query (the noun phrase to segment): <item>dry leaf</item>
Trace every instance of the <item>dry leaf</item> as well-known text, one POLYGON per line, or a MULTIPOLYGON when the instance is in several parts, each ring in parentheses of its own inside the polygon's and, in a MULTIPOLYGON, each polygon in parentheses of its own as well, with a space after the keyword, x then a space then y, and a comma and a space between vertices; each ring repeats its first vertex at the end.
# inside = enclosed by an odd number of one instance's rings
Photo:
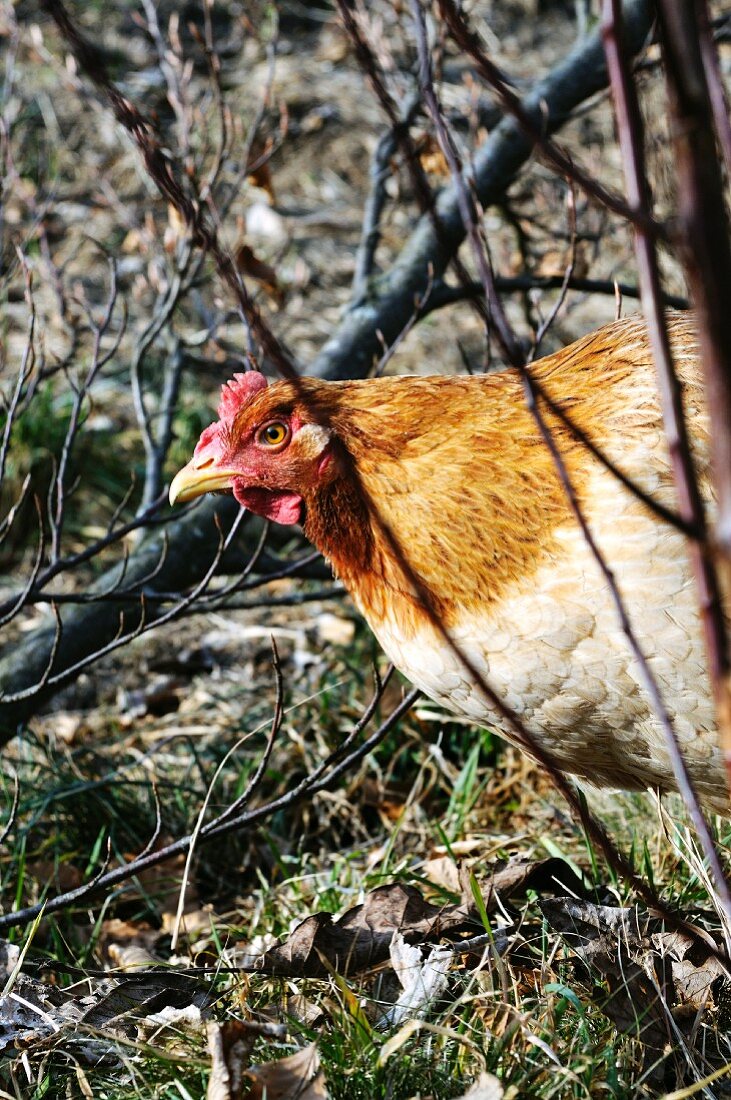
POLYGON ((212 1066, 205 1100, 241 1100, 245 1069, 257 1037, 240 1021, 230 1020, 223 1025, 211 1021, 207 1028, 208 1048, 211 1055, 212 1066))
POLYGON ((419 141, 417 145, 419 160, 424 171, 443 179, 450 178, 450 169, 442 150, 435 137, 430 134, 425 134, 419 141))
POLYGON ((421 869, 424 876, 431 883, 455 893, 460 893, 462 888, 458 866, 450 856, 444 855, 425 861, 421 869))
MULTIPOLYGON (((162 934, 160 930, 151 928, 146 922, 135 923, 114 918, 102 922, 98 943, 98 947, 104 961, 114 967, 123 966, 124 953, 131 948, 141 949, 148 956, 145 965, 149 965, 152 953, 162 934)), ((160 960, 154 959, 153 966, 160 960)))
MULTIPOLYGON (((713 997, 713 985, 719 979, 724 980, 728 977, 726 969, 712 951, 704 949, 703 944, 680 932, 659 932, 651 935, 651 941, 661 955, 670 955, 674 984, 681 1000, 695 1009, 703 1009, 713 997)), ((700 936, 708 942, 708 948, 713 948, 713 942, 704 930, 699 929, 700 936)))
POLYGON ((133 971, 137 969, 148 969, 158 964, 159 960, 143 947, 135 944, 121 945, 114 943, 110 943, 107 950, 108 960, 115 969, 123 971, 133 971))
MULTIPOLYGON (((180 934, 190 939, 210 934, 213 926, 213 913, 207 907, 184 912, 180 925, 180 934)), ((171 934, 177 925, 177 912, 166 911, 162 914, 161 929, 162 934, 171 934)))
POLYGON ((88 1028, 100 1029, 119 1026, 126 1031, 133 1027, 137 1017, 146 1017, 162 1012, 165 1008, 185 1009, 191 1006, 204 1010, 211 1004, 215 997, 208 986, 189 976, 167 968, 160 968, 154 972, 137 976, 133 974, 118 981, 109 981, 102 987, 104 991, 83 1014, 82 1021, 88 1028))
POLYGON ((325 1020, 325 1013, 320 1005, 299 994, 287 998, 286 1005, 286 1015, 311 1028, 317 1026, 325 1020))
POLYGON ((316 1044, 314 1043, 292 1055, 277 1061, 262 1064, 247 1070, 245 1075, 253 1081, 251 1089, 245 1096, 245 1100, 327 1100, 328 1095, 324 1075, 321 1070, 316 1044))
POLYGON ((585 884, 565 860, 555 857, 536 862, 514 858, 493 873, 490 879, 480 881, 480 886, 485 896, 487 911, 492 912, 496 905, 495 893, 504 899, 523 896, 529 891, 564 895, 568 893, 582 899, 589 896, 585 884))
POLYGON ((139 1037, 149 1043, 153 1034, 158 1035, 162 1031, 169 1029, 177 1031, 189 1031, 196 1032, 201 1030, 203 1026, 203 1019, 200 1008, 193 1003, 181 1008, 169 1006, 138 1021, 138 1026, 139 1037))
POLYGON ((715 956, 707 933, 699 931, 699 941, 681 932, 666 932, 661 919, 635 907, 604 906, 568 898, 543 900, 541 908, 549 923, 562 934, 579 960, 601 973, 609 993, 597 989, 593 998, 598 1007, 613 1021, 619 1030, 636 1038, 654 1050, 673 1050, 677 1045, 678 1033, 682 1033, 687 1043, 693 1046, 696 1039, 703 1044, 704 1057, 711 1059, 704 1028, 697 1026, 699 1011, 713 1007, 714 992, 726 977, 726 972, 715 956))
POLYGON ((447 985, 447 972, 454 958, 453 951, 442 947, 433 947, 425 959, 420 948, 406 943, 400 933, 395 933, 390 948, 390 962, 402 988, 402 992, 393 1006, 384 1014, 383 1023, 389 1026, 398 1026, 405 1020, 422 1014, 427 1007, 443 993, 447 985))
POLYGON ((76 744, 86 734, 90 732, 90 728, 84 716, 77 713, 65 712, 56 715, 53 722, 53 734, 66 745, 76 744))
MULTIPOLYGON (((327 913, 314 914, 298 925, 284 942, 268 950, 258 963, 258 969, 282 976, 324 978, 334 971, 346 975, 376 966, 388 959, 394 933, 399 932, 407 943, 434 942, 447 935, 452 941, 464 935, 474 935, 484 930, 473 899, 469 883, 463 884, 463 900, 458 904, 440 905, 426 901, 418 889, 409 885, 395 883, 379 887, 367 894, 362 904, 349 910, 338 919, 327 913)), ((488 913, 495 911, 501 900, 533 890, 567 890, 580 895, 585 893, 585 886, 564 860, 553 858, 538 863, 515 860, 498 869, 481 884, 484 905, 488 913)))
POLYGON ((378 965, 387 959, 394 934, 399 931, 411 942, 438 938, 446 931, 476 931, 480 926, 472 903, 444 906, 434 905, 426 901, 415 887, 398 883, 380 887, 369 893, 362 904, 349 910, 335 921, 330 913, 316 913, 297 926, 285 942, 268 951, 261 961, 258 968, 271 973, 290 976, 325 977, 334 970, 342 974, 349 974, 378 965))
POLYGON ((491 1074, 486 1072, 482 1072, 479 1077, 462 1097, 455 1098, 455 1100, 501 1100, 504 1094, 503 1088, 498 1078, 491 1074))
POLYGON ((271 175, 270 164, 270 156, 273 143, 271 137, 263 139, 257 134, 252 143, 249 153, 249 166, 247 166, 247 182, 265 191, 273 205, 276 201, 271 175))
POLYGON ((235 255, 236 263, 239 269, 243 274, 252 278, 259 282, 268 295, 281 305, 284 299, 284 293, 277 279, 276 273, 272 267, 259 259, 249 245, 242 243, 237 247, 235 255))
MULTIPOLYGON (((57 1045, 62 1036, 65 1048, 76 1057, 92 1065, 97 1065, 102 1058, 113 1064, 119 1062, 115 1044, 106 1037, 84 1034, 79 1027, 89 998, 48 985, 21 973, 16 977, 12 990, 0 1000, 0 1055, 13 1058, 22 1052, 36 1049, 45 1050, 51 1045, 57 1045)), ((105 987, 109 983, 101 982, 100 986, 105 987)))

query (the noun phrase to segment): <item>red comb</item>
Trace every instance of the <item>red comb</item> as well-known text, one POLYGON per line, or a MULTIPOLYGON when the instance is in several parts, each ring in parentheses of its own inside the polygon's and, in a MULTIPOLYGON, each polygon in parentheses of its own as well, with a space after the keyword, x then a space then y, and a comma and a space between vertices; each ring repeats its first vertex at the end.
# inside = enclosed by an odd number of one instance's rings
POLYGON ((226 421, 231 421, 239 410, 251 400, 258 392, 267 387, 267 382, 264 376, 258 371, 253 370, 245 373, 238 373, 221 388, 221 394, 217 412, 220 419, 226 421))

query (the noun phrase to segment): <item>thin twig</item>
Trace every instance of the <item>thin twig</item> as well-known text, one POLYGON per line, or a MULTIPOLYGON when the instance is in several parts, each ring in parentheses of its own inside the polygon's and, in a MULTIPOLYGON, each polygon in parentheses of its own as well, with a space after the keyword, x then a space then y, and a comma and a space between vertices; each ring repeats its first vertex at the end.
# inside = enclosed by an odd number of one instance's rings
MULTIPOLYGON (((65 514, 66 472, 74 444, 81 422, 82 410, 90 389, 98 373, 110 356, 102 354, 101 343, 112 321, 117 298, 116 264, 110 260, 110 282, 106 305, 101 321, 97 324, 91 321, 94 336, 90 362, 85 376, 79 386, 75 387, 69 376, 69 380, 76 391, 54 478, 49 491, 53 493, 54 507, 48 509, 48 521, 51 532, 50 561, 53 566, 61 556, 61 537, 65 514)), ((114 342, 114 351, 119 345, 123 333, 119 332, 114 342)))
POLYGON ((6 414, 2 437, 0 441, 0 486, 4 478, 10 439, 23 389, 32 372, 35 362, 35 336, 36 318, 35 305, 32 292, 32 281, 30 272, 21 253, 19 257, 23 269, 25 285, 24 290, 26 304, 29 312, 27 334, 16 382, 6 414))
MULTIPOLYGON (((528 273, 517 276, 507 276, 495 275, 494 280, 497 291, 503 293, 524 292, 534 290, 560 290, 565 282, 568 290, 615 296, 618 290, 623 297, 639 300, 641 293, 639 286, 613 280, 590 279, 572 275, 567 281, 565 276, 557 275, 540 276, 528 273)), ((435 310, 463 300, 467 297, 483 296, 484 290, 481 282, 474 281, 456 287, 440 281, 435 284, 430 296, 424 304, 422 315, 427 315, 435 310)), ((680 310, 688 310, 689 301, 682 296, 663 293, 662 300, 665 306, 680 310)))
MULTIPOLYGON (((705 510, 700 491, 684 414, 682 390, 674 368, 662 300, 658 262, 653 238, 638 223, 635 232, 635 246, 643 305, 658 377, 662 411, 675 481, 680 515, 697 532, 697 538, 689 540, 689 550, 698 592, 698 600, 711 681, 728 777, 731 785, 731 694, 729 684, 729 649, 719 581, 708 547, 705 510)), ((651 209, 651 196, 644 165, 643 129, 636 91, 625 56, 621 5, 618 0, 603 0, 602 31, 617 115, 619 136, 630 201, 639 208, 651 209)), ((720 408, 714 411, 713 402, 709 401, 713 438, 725 433, 727 448, 731 446, 731 413, 719 423, 717 414, 729 406, 719 397, 720 408)), ((721 270, 709 266, 708 275, 710 279, 721 278, 721 270)), ((731 321, 731 312, 724 301, 725 325, 731 321)), ((718 350, 714 339, 710 338, 714 360, 718 350)), ((702 311, 700 329, 702 342, 705 317, 702 311)), ((683 44, 679 65, 685 64, 685 48, 683 44)), ((697 230, 705 236, 708 228, 705 222, 697 230)), ((718 224, 714 223, 713 235, 720 237, 718 224)), ((708 336, 701 349, 707 353, 708 336)), ((729 474, 731 478, 731 454, 729 450, 729 474)), ((726 353, 731 354, 731 337, 726 353)), ((698 279, 706 283, 699 271, 698 279)), ((726 398, 731 399, 731 387, 726 398)))
POLYGON ((723 153, 727 176, 731 176, 731 121, 726 93, 720 68, 717 46, 709 16, 707 5, 701 2, 696 4, 701 55, 711 103, 716 132, 723 153))
POLYGON ((603 185, 592 175, 575 163, 571 155, 547 136, 540 121, 526 109, 496 66, 487 55, 479 38, 468 26, 464 13, 453 0, 438 0, 439 10, 454 40, 461 50, 473 59, 478 71, 498 96, 502 105, 516 120, 521 128, 536 146, 546 161, 560 174, 572 180, 588 195, 614 213, 634 224, 640 221, 646 231, 661 239, 667 235, 667 229, 643 211, 618 196, 603 185))
POLYGON ((569 249, 564 276, 556 299, 546 318, 542 321, 536 333, 528 358, 526 365, 530 365, 536 358, 542 341, 552 326, 563 306, 569 286, 575 268, 577 240, 576 205, 574 188, 570 180, 567 199, 570 239, 569 249))
POLYGON ((63 682, 67 676, 74 674, 101 657, 130 642, 151 629, 183 615, 187 609, 206 588, 214 574, 225 551, 233 538, 244 515, 244 510, 240 508, 227 535, 223 535, 219 527, 219 544, 215 555, 204 575, 191 591, 180 599, 171 609, 148 621, 146 613, 147 602, 143 593, 140 597, 141 614, 139 623, 132 631, 124 633, 124 612, 120 616, 119 629, 116 636, 106 644, 53 676, 51 674, 61 635, 61 620, 56 611, 58 627, 55 642, 44 673, 39 681, 20 692, 6 693, 0 689, 0 702, 7 703, 16 702, 36 693, 43 687, 63 682))
MULTIPOLYGON (((317 771, 317 780, 313 781, 309 775, 291 790, 263 805, 224 820, 222 815, 201 828, 198 841, 204 843, 245 827, 250 827, 326 789, 360 761, 380 743, 419 697, 419 690, 413 689, 367 739, 324 776, 321 766, 317 771)), ((188 851, 193 836, 187 835, 139 858, 96 877, 93 882, 22 909, 0 915, 0 929, 27 925, 42 913, 47 914, 66 909, 80 897, 86 900, 92 892, 106 891, 138 875, 143 871, 188 851)))
POLYGON ((367 296, 369 280, 373 272, 376 251, 381 237, 381 219, 386 200, 385 185, 392 172, 391 161, 403 139, 399 131, 410 126, 420 105, 419 95, 412 95, 405 103, 399 123, 388 130, 379 140, 373 155, 369 172, 370 188, 364 207, 361 237, 355 259, 353 280, 352 299, 354 305, 361 303, 367 296))
POLYGON ((420 0, 411 0, 410 5, 414 21, 419 59, 419 75, 421 91, 433 123, 442 152, 449 166, 463 223, 473 254, 484 290, 489 320, 493 323, 507 360, 514 367, 524 363, 523 351, 496 292, 487 246, 478 223, 473 195, 466 185, 459 156, 451 134, 446 126, 434 88, 426 29, 420 0))
POLYGON ((283 375, 288 378, 296 378, 297 372, 290 357, 274 334, 250 296, 232 255, 221 245, 216 227, 207 216, 205 208, 188 193, 182 183, 176 166, 159 142, 152 124, 112 82, 102 55, 80 32, 61 0, 43 0, 44 6, 54 20, 82 70, 105 94, 117 120, 129 133, 141 152, 147 171, 165 199, 172 204, 190 230, 194 242, 213 257, 220 277, 233 293, 263 349, 283 375))
MULTIPOLYGON (((244 791, 218 818, 219 822, 236 813, 246 806, 259 785, 269 762, 276 738, 280 730, 284 711, 284 692, 282 671, 275 640, 272 637, 273 665, 276 687, 276 701, 269 735, 260 761, 244 791)), ((239 740, 226 754, 217 767, 208 787, 191 835, 181 882, 171 942, 171 952, 176 951, 184 909, 187 886, 196 844, 202 830, 206 813, 217 781, 228 763, 230 758, 240 745, 239 740)))
POLYGON ((13 828, 16 821, 19 802, 19 793, 20 789, 18 776, 16 772, 13 777, 14 791, 9 815, 8 819, 0 833, 0 848, 4 844, 13 828))

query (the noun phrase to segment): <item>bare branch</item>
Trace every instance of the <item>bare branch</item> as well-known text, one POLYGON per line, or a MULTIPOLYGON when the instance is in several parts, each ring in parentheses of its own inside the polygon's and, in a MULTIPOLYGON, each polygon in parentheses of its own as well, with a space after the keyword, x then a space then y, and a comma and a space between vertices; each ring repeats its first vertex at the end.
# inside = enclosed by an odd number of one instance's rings
MULTIPOLYGON (((454 185, 440 193, 434 205, 441 229, 438 235, 429 216, 424 215, 389 271, 372 281, 368 301, 350 309, 335 335, 327 342, 307 373, 322 378, 341 379, 366 376, 383 349, 377 333, 389 345, 397 336, 417 301, 422 298, 430 277, 438 283, 466 236, 454 185)), ((522 101, 523 109, 538 121, 544 134, 551 135, 563 125, 575 107, 606 86, 607 72, 600 35, 596 32, 577 45, 522 101)), ((472 167, 474 195, 484 209, 501 200, 535 146, 512 117, 505 117, 475 153, 472 167)), ((647 0, 634 0, 626 6, 627 48, 633 54, 642 48, 650 31, 652 16, 647 0)))
POLYGON ((547 316, 540 325, 535 336, 528 361, 528 365, 535 360, 543 339, 553 324, 563 306, 575 267, 577 238, 576 225, 576 210, 575 193, 573 187, 570 182, 567 194, 568 211, 570 230, 570 246, 564 275, 559 290, 559 294, 547 316))
MULTIPOLYGON (((637 210, 631 202, 627 203, 607 189, 593 176, 576 164, 570 154, 548 138, 550 130, 541 117, 537 118, 522 104, 497 67, 487 56, 478 37, 469 29, 464 16, 453 0, 438 0, 439 10, 457 44, 473 59, 481 76, 485 79, 498 96, 502 105, 515 119, 525 134, 549 164, 563 176, 572 180, 590 196, 624 219, 634 223, 639 219, 650 219, 642 222, 647 230, 660 237, 665 236, 665 228, 650 217, 647 212, 637 210)), ((627 17, 632 18, 640 4, 628 4, 627 17)))
MULTIPOLYGON (((355 767, 382 741, 418 698, 419 692, 414 688, 366 740, 337 763, 338 754, 334 753, 310 775, 306 776, 296 787, 267 803, 229 818, 226 811, 199 830, 198 843, 204 843, 268 819, 274 814, 298 804, 335 784, 343 773, 355 767)), ((149 851, 126 864, 97 876, 88 884, 16 911, 0 915, 0 929, 27 925, 41 913, 48 914, 68 908, 80 899, 86 900, 94 893, 102 892, 129 880, 149 868, 188 851, 193 841, 192 833, 154 851, 149 851)), ((370 705, 357 727, 358 733, 375 711, 377 702, 370 705)), ((378 685, 376 694, 379 701, 382 693, 382 685, 378 685)), ((346 739, 346 743, 352 744, 352 734, 346 739)))
MULTIPOLYGON (((711 422, 711 440, 714 478, 718 493, 717 543, 731 559, 731 312, 728 308, 727 286, 731 285, 731 240, 714 130, 714 118, 702 50, 703 28, 710 22, 704 0, 686 4, 659 0, 658 6, 679 184, 679 209, 682 256, 699 321, 699 331, 711 422)), ((729 759, 731 769, 731 689, 727 685, 725 702, 729 759)), ((718 104, 724 119, 721 137, 729 138, 729 123, 724 104, 718 104)), ((719 652, 719 675, 728 675, 731 664, 719 652)), ((709 49, 705 49, 705 62, 710 64, 709 49)))
POLYGON ((220 244, 216 227, 206 215, 206 210, 182 185, 175 165, 160 144, 152 124, 112 83, 102 56, 84 37, 71 19, 61 0, 43 0, 45 7, 54 20, 81 68, 104 93, 118 121, 129 133, 140 149, 147 170, 165 199, 170 202, 190 229, 194 242, 213 257, 220 276, 233 293, 265 353, 285 377, 296 377, 297 373, 290 357, 277 339, 251 298, 233 258, 220 244))
POLYGON ((473 197, 465 182, 460 159, 450 133, 446 126, 433 84, 426 28, 420 0, 411 0, 411 8, 414 20, 419 58, 419 77, 421 90, 437 134, 439 144, 449 166, 461 218, 467 234, 485 293, 488 320, 494 325, 507 361, 513 366, 521 365, 524 361, 522 348, 507 318, 501 301, 496 292, 488 248, 479 225, 473 197))
MULTIPOLYGON (((654 241, 638 222, 636 227, 635 242, 644 313, 647 320, 658 377, 662 409, 681 516, 697 534, 688 544, 698 590, 698 598, 720 735, 731 785, 731 685, 729 681, 729 647, 718 578, 708 547, 705 511, 698 484, 683 409, 682 391, 673 364, 665 317, 661 302, 661 285, 654 241)), ((685 167, 681 180, 681 199, 688 232, 693 224, 700 239, 687 249, 697 248, 692 268, 695 278, 694 294, 701 294, 700 327, 704 362, 712 354, 714 364, 705 370, 719 382, 719 393, 712 393, 709 403, 713 441, 723 435, 728 465, 722 476, 728 477, 728 501, 731 508, 731 379, 728 357, 731 353, 731 313, 714 289, 706 296, 708 280, 722 279, 723 271, 731 272, 731 257, 727 232, 718 232, 725 223, 725 214, 707 223, 702 212, 705 184, 695 172, 695 153, 681 137, 685 167), (724 349, 717 340, 728 329, 729 345, 724 349), (724 398, 723 387, 724 369, 728 387, 724 398), (701 262, 709 264, 703 272, 695 265, 701 262), (717 396, 719 407, 714 409, 713 395, 717 396), (690 210, 691 198, 697 205, 690 210)), ((651 210, 651 197, 644 164, 643 129, 636 92, 628 67, 625 28, 619 0, 604 0, 602 27, 618 121, 618 128, 630 199, 638 209, 651 210)), ((675 63, 681 67, 686 63, 685 49, 690 42, 683 37, 675 63)), ((717 196, 710 180, 709 204, 717 196)), ((716 157, 706 147, 705 160, 716 157)), ((691 52, 698 53, 697 34, 691 52)), ((705 132, 700 140, 705 143, 709 136, 705 132)))
POLYGON ((407 130, 414 118, 420 103, 419 96, 412 96, 405 105, 400 121, 380 138, 374 152, 370 168, 370 189, 365 205, 361 238, 356 255, 353 280, 352 301, 354 306, 359 304, 367 297, 369 281, 373 273, 376 251, 381 237, 380 222, 386 199, 385 185, 392 172, 391 161, 403 139, 398 129, 407 130))
MULTIPOLYGON (((567 290, 615 296, 619 292, 623 298, 638 299, 641 293, 638 286, 622 282, 579 277, 572 274, 567 280, 565 275, 537 275, 527 274, 514 276, 494 275, 496 290, 501 293, 510 293, 537 290, 560 290, 565 282, 567 290)), ((448 305, 462 301, 467 297, 482 296, 484 292, 481 282, 472 282, 462 286, 452 286, 440 280, 422 306, 422 316, 448 305)), ((680 296, 663 293, 662 300, 665 306, 681 310, 689 309, 689 300, 680 296)))

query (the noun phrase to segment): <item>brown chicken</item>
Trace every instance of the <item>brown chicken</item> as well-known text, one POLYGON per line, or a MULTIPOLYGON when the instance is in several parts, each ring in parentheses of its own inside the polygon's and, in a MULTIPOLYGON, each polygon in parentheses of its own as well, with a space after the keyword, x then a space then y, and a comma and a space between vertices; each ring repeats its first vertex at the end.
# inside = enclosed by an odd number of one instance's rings
MULTIPOLYGON (((668 790, 676 786, 665 742, 605 583, 567 501, 556 467, 526 404, 520 374, 512 370, 474 377, 396 377, 337 383, 310 380, 268 384, 258 372, 238 375, 223 388, 218 421, 204 431, 191 461, 172 481, 171 501, 184 501, 208 491, 228 490, 248 509, 283 524, 302 523, 307 536, 331 562, 392 662, 432 700, 514 737, 504 720, 467 670, 455 646, 520 718, 562 769, 593 785, 668 790), (450 638, 434 623, 436 611, 450 638)), ((697 790, 707 806, 726 813, 728 805, 693 584, 684 537, 626 488, 555 415, 548 419, 592 531, 614 575, 675 727, 697 790)), ((647 493, 672 508, 674 493, 645 323, 636 316, 607 326, 533 365, 533 376, 597 447, 647 493)), ((704 495, 709 498, 708 432, 692 318, 679 314, 670 319, 671 336, 704 495)))

